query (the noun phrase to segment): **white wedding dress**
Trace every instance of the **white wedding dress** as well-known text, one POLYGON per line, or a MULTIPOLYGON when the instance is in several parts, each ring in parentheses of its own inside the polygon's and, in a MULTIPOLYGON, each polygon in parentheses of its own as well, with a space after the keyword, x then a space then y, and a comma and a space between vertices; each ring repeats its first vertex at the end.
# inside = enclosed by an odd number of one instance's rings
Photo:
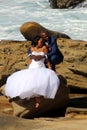
MULTIPOLYGON (((41 95, 45 97, 43 98, 49 98, 54 99, 57 91, 59 87, 60 81, 55 72, 54 71, 49 69, 45 67, 44 60, 43 58, 42 60, 38 61, 32 60, 32 63, 30 64, 28 69, 25 69, 14 73, 10 76, 8 77, 5 88, 5 95, 11 98, 17 97, 18 96, 22 99, 26 98, 29 99, 33 97, 39 96, 41 95)), ((45 55, 44 52, 34 52, 31 54, 38 55, 45 55)))

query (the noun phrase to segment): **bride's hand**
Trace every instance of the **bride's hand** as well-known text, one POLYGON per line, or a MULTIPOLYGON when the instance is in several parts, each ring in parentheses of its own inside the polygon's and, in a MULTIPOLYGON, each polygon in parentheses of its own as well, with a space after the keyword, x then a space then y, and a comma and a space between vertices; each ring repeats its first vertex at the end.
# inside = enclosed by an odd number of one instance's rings
POLYGON ((35 60, 38 61, 44 58, 45 58, 45 56, 39 55, 35 57, 35 60))

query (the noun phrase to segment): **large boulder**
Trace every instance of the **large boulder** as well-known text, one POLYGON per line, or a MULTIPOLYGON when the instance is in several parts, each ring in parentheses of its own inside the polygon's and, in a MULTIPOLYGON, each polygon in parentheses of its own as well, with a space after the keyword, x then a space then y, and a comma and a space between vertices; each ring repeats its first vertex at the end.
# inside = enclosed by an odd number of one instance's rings
MULTIPOLYGON (((19 42, 21 41, 1 41, 0 44, 0 60, 1 58, 0 65, 0 91, 4 96, 4 85, 6 82, 7 77, 13 73, 14 72, 19 70, 28 68, 29 64, 28 66, 27 59, 28 61, 27 50, 28 48, 31 44, 31 42, 27 41, 19 42)), ((35 100, 26 100, 17 99, 12 102, 13 109, 14 111, 14 115, 16 115, 22 117, 29 118, 39 116, 43 114, 44 113, 49 113, 47 112, 51 111, 55 112, 56 109, 59 113, 59 109, 65 108, 67 104, 69 99, 68 94, 68 89, 66 80, 61 76, 59 76, 61 81, 61 83, 58 91, 54 100, 51 100, 47 99, 42 101, 39 109, 35 109, 35 100)), ((8 113, 8 110, 7 111, 8 113)), ((50 113, 51 115, 51 112, 50 113)))
POLYGON ((81 6, 81 3, 85 2, 83 5, 84 7, 87 6, 87 1, 85 0, 49 0, 50 4, 51 7, 54 8, 58 8, 62 9, 63 8, 74 8, 79 5, 81 6))
POLYGON ((74 88, 76 93, 76 91, 79 93, 83 93, 84 90, 84 93, 87 93, 87 41, 76 40, 66 39, 62 38, 64 39, 58 39, 58 43, 59 47, 62 52, 64 56, 64 60, 62 66, 60 63, 58 66, 58 71, 61 75, 62 73, 62 76, 66 77, 68 84, 68 86, 72 89, 74 88))
MULTIPOLYGON (((62 65, 62 63, 56 66, 56 71, 67 79, 68 83, 68 86, 71 87, 86 89, 85 88, 87 89, 87 42, 85 41, 74 40, 61 38, 59 39, 58 37, 58 45, 60 49, 64 56, 64 60, 62 65), (77 81, 78 78, 78 83, 77 81)), ((3 86, 6 82, 7 77, 14 72, 23 69, 28 68, 28 56, 27 51, 30 46, 31 46, 31 42, 27 41, 1 41, 0 44, 0 86, 3 86)))
POLYGON ((69 88, 67 86, 67 82, 64 77, 63 78, 60 74, 59 76, 60 82, 60 86, 56 94, 55 99, 42 99, 40 104, 39 108, 35 108, 35 98, 34 98, 30 100, 23 99, 25 100, 23 100, 17 97, 18 98, 13 99, 12 106, 13 104, 14 114, 16 116, 17 116, 25 118, 30 118, 45 116, 49 117, 52 116, 50 117, 57 116, 55 117, 61 116, 65 116, 65 112, 67 105, 69 101, 69 88))
MULTIPOLYGON (((60 80, 60 85, 55 97, 55 99, 42 99, 40 104, 39 108, 35 108, 35 98, 33 98, 29 100, 25 99, 21 99, 18 97, 17 97, 12 100, 12 104, 13 110, 12 112, 14 116, 17 116, 25 118, 33 118, 41 116, 53 117, 56 116, 56 117, 61 116, 65 116, 65 113, 67 105, 69 102, 69 88, 67 86, 67 82, 65 78, 62 76, 60 75, 58 76, 60 80)), ((5 94, 5 86, 4 84, 1 88, 1 90, 4 96, 5 94)), ((9 109, 5 109, 7 110, 6 114, 8 114, 9 110, 9 109)), ((9 98, 7 98, 8 100, 9 102, 9 98)), ((6 105, 4 101, 3 102, 6 105)), ((10 107, 11 111, 12 109, 10 107)), ((0 110, 3 112, 1 109, 0 110)), ((4 100, 4 98, 2 99, 4 100)))
POLYGON ((45 31, 46 32, 50 35, 57 36, 55 37, 62 38, 60 37, 65 38, 71 38, 69 36, 63 33, 58 32, 50 30, 47 29, 38 23, 36 22, 28 22, 24 23, 20 28, 20 31, 24 37, 25 39, 33 41, 32 40, 38 35, 40 35, 41 31, 45 31))
MULTIPOLYGON (((56 70, 58 74, 63 76, 64 77, 59 76, 60 79, 62 84, 58 91, 58 92, 54 101, 54 102, 50 100, 43 100, 45 101, 41 102, 40 111, 42 113, 38 113, 38 115, 36 115, 37 111, 35 111, 35 100, 31 101, 25 101, 16 99, 16 101, 12 102, 12 103, 14 110, 14 115, 27 118, 33 117, 33 115, 38 116, 45 112, 48 113, 50 112, 50 116, 52 112, 53 109, 53 112, 56 111, 56 116, 58 111, 59 112, 61 113, 59 109, 63 110, 61 109, 68 104, 68 89, 69 87, 70 89, 70 93, 74 91, 75 95, 69 94, 70 97, 70 95, 73 96, 78 95, 77 93, 85 94, 87 97, 87 42, 85 41, 78 40, 74 40, 62 38, 58 38, 58 45, 64 56, 64 62, 56 66, 56 70), (28 106, 28 102, 29 104, 33 110, 30 113, 29 110, 32 110, 28 106), (67 80, 67 86, 66 83, 63 77, 67 80), (45 107, 48 105, 49 105, 47 108, 45 107), (45 110, 41 108, 43 108, 44 106, 45 110), (50 105, 51 103, 51 107, 50 105)), ((28 67, 27 60, 28 60, 27 51, 28 47, 31 46, 31 42, 27 41, 1 41, 0 44, 0 92, 3 93, 2 87, 6 82, 7 77, 14 72, 19 70, 24 69, 28 67)), ((5 109, 6 114, 7 113, 11 112, 12 109, 5 109)), ((77 100, 75 104, 73 101, 71 103, 76 106, 76 105, 79 106, 77 100)), ((83 107, 82 101, 80 105, 83 107)), ((4 103, 4 98, 3 100, 3 105, 4 103)), ((3 107, 7 107, 7 105, 3 107)), ((81 102, 81 99, 77 99, 80 100, 81 102)), ((87 103, 87 98, 86 101, 87 103)), ((1 106, 0 108, 1 110, 1 106)))

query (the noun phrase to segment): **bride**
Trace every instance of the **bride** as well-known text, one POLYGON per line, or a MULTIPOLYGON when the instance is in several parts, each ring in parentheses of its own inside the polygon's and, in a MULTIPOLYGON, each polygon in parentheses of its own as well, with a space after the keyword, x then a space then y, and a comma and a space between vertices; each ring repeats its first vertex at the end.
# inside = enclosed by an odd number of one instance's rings
POLYGON ((35 45, 31 47, 31 56, 34 57, 32 56, 40 57, 41 55, 41 59, 39 60, 32 59, 30 58, 31 63, 30 64, 28 69, 20 70, 22 71, 15 72, 7 78, 5 89, 5 95, 11 98, 20 97, 21 99, 25 99, 35 98, 36 100, 35 107, 38 108, 40 104, 41 98, 47 98, 54 99, 57 91, 59 87, 60 82, 59 79, 56 74, 52 69, 51 71, 51 66, 47 58, 48 49, 47 49, 46 45, 43 44, 43 38, 42 38, 38 36, 35 39, 34 44, 35 45), (46 68, 45 61, 47 64, 48 68, 46 68))

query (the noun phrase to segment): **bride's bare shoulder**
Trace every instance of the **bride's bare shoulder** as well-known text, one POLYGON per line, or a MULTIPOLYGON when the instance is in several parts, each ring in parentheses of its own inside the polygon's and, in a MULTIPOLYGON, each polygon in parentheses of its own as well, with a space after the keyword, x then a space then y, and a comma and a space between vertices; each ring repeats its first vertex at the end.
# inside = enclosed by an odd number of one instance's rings
POLYGON ((47 54, 48 53, 48 49, 46 45, 44 46, 43 47, 44 54, 45 52, 47 54))
POLYGON ((31 47, 31 52, 35 51, 35 47, 31 47))

